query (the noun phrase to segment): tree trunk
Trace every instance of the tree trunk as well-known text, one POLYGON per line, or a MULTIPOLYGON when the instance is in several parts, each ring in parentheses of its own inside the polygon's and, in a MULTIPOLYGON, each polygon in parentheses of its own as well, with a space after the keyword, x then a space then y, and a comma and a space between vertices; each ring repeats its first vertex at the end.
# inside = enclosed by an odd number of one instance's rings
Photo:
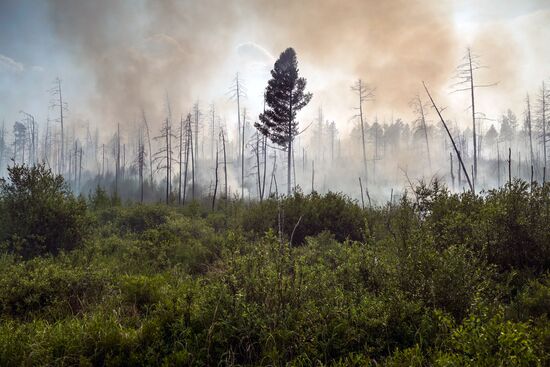
POLYGON ((476 131, 475 108, 475 95, 474 91, 473 72, 471 54, 470 49, 468 49, 468 57, 470 77, 471 101, 472 105, 471 106, 472 111, 473 141, 474 165, 474 180, 477 175, 477 152, 476 131))
POLYGON ((474 188, 471 182, 468 174, 464 164, 461 157, 460 153, 450 132, 441 114, 439 109, 436 105, 424 82, 423 83, 424 87, 429 97, 431 102, 439 117, 453 145, 453 147, 456 153, 459 160, 461 166, 469 184, 470 189, 474 192, 474 188))
POLYGON ((215 157, 216 155, 215 164, 215 180, 213 196, 212 203, 212 211, 214 211, 218 184, 218 150, 216 146, 216 152, 215 157))

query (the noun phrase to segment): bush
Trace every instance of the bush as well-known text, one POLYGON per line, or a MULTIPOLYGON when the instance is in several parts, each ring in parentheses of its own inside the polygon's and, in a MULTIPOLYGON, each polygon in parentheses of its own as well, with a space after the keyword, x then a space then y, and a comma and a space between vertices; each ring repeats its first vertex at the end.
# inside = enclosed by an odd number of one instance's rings
POLYGON ((278 230, 279 220, 279 213, 284 236, 288 239, 292 238, 292 245, 298 245, 303 244, 307 236, 314 236, 324 231, 330 231, 338 241, 351 240, 362 240, 364 222, 362 210, 356 203, 344 194, 330 192, 324 195, 320 195, 315 192, 307 195, 297 192, 292 196, 281 199, 280 210, 276 200, 271 198, 261 203, 254 204, 243 213, 242 226, 247 231, 262 235, 270 229, 278 230))
POLYGON ((84 312, 97 302, 108 292, 108 275, 100 271, 76 267, 47 258, 37 258, 24 262, 15 262, 4 259, 0 273, 0 316, 26 319, 39 316, 46 319, 54 320, 71 315, 75 315, 84 312))
POLYGON ((75 198, 64 181, 62 176, 53 174, 43 163, 31 167, 24 165, 15 165, 8 168, 8 181, 1 179, 0 184, 0 197, 1 213, 0 224, 0 241, 6 241, 9 250, 27 258, 45 254, 55 254, 63 250, 70 250, 80 245, 87 234, 89 226, 86 213, 86 204, 84 200, 75 198))

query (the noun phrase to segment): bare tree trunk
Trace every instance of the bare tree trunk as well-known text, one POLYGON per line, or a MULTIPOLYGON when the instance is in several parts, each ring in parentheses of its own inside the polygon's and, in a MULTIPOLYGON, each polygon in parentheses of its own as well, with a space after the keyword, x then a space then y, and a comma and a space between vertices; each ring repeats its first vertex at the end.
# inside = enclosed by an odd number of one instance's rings
POLYGON ((120 131, 119 124, 117 124, 117 136, 116 161, 116 165, 115 169, 116 173, 115 182, 115 196, 118 196, 118 184, 120 165, 120 131))
POLYGON ((263 139, 263 175, 261 193, 261 198, 262 200, 265 194, 266 177, 267 167, 267 136, 264 136, 263 139))
POLYGON ((102 179, 104 176, 105 172, 104 167, 105 169, 105 144, 102 144, 102 179))
POLYGON ((500 187, 500 179, 501 175, 500 170, 500 155, 498 141, 497 142, 497 186, 500 187))
POLYGON ((260 134, 256 132, 256 140, 255 149, 257 178, 258 192, 258 196, 261 203, 263 198, 262 195, 261 171, 260 162, 260 134))
POLYGON ((315 169, 314 164, 314 160, 312 160, 312 170, 311 187, 311 192, 313 193, 315 191, 314 188, 315 169))
POLYGON ((358 82, 359 105, 359 113, 361 128, 361 132, 362 150, 364 170, 365 178, 366 182, 368 182, 368 177, 367 162, 366 153, 365 130, 364 124, 363 115, 362 103, 364 99, 363 93, 364 91, 361 79, 359 79, 358 82))
POLYGON ((225 137, 224 132, 222 129, 220 133, 221 134, 222 142, 223 153, 224 165, 224 176, 225 194, 226 206, 229 199, 228 196, 228 190, 227 171, 227 167, 226 150, 225 137))
POLYGON ((170 194, 170 176, 171 178, 170 171, 170 137, 169 122, 168 118, 166 118, 165 123, 165 133, 166 155, 166 196, 165 201, 166 199, 166 204, 169 204, 170 194))
POLYGON ((292 144, 293 140, 292 127, 293 118, 292 120, 292 91, 289 98, 290 103, 289 104, 289 110, 288 133, 288 141, 287 164, 287 195, 290 196, 291 192, 291 180, 292 158, 292 148, 293 150, 292 144))
POLYGON ((64 134, 64 116, 63 112, 64 112, 63 102, 61 88, 61 79, 57 78, 59 98, 60 115, 61 137, 61 164, 60 173, 63 174, 64 168, 64 147, 65 143, 64 134))
POLYGON ((528 129, 529 139, 530 154, 531 166, 533 166, 534 162, 534 157, 532 139, 532 131, 531 116, 531 112, 529 95, 528 93, 526 99, 527 109, 527 113, 526 120, 528 129))
POLYGON ((545 88, 545 84, 546 83, 542 82, 542 94, 541 98, 542 106, 542 123, 543 145, 543 159, 544 167, 548 166, 547 165, 547 146, 546 117, 546 95, 547 93, 545 88))
POLYGON ((152 161, 153 159, 152 154, 153 156, 152 150, 150 134, 149 126, 146 118, 144 110, 142 108, 142 116, 146 129, 147 136, 148 142, 149 154, 149 158, 150 166, 149 164, 150 178, 150 182, 151 188, 153 185, 153 166, 152 161))
POLYGON ((508 148, 508 184, 511 185, 512 185, 512 148, 508 148))
POLYGON ((79 158, 78 175, 78 190, 76 191, 80 192, 81 183, 81 179, 82 163, 83 149, 81 145, 79 153, 79 158))
POLYGON ((198 101, 195 105, 194 114, 195 112, 195 127, 193 143, 194 143, 195 150, 193 158, 194 163, 194 167, 193 171, 197 170, 198 173, 199 152, 199 142, 198 135, 199 127, 200 111, 198 101))
POLYGON ((186 144, 185 161, 185 165, 183 183, 183 196, 182 205, 185 205, 187 189, 187 185, 188 171, 190 151, 191 130, 191 117, 192 116, 188 115, 186 123, 186 144))
POLYGON ((472 103, 471 107, 472 111, 472 125, 473 129, 472 133, 473 135, 474 169, 474 179, 477 175, 477 152, 476 131, 475 108, 475 97, 474 88, 473 73, 471 53, 468 47, 468 58, 470 77, 471 102, 472 103))
POLYGON ((470 189, 474 192, 474 188, 471 182, 468 174, 461 157, 460 153, 450 132, 440 112, 427 88, 427 87, 423 81, 423 83, 424 87, 429 97, 431 102, 439 117, 453 145, 453 146, 463 170, 469 184, 470 189))
POLYGON ((143 139, 141 129, 139 134, 138 153, 138 169, 140 188, 140 202, 143 203, 144 195, 144 180, 143 175, 144 161, 145 157, 143 139))
POLYGON ((212 211, 214 211, 218 184, 218 149, 216 145, 216 150, 215 169, 215 180, 213 196, 212 203, 212 211))
POLYGON ((430 171, 430 173, 432 169, 431 162, 431 158, 428 138, 426 121, 425 120, 425 116, 423 108, 422 102, 419 96, 417 96, 421 115, 421 119, 422 127, 424 134, 425 141, 428 159, 430 171))
POLYGON ((179 178, 178 189, 178 204, 181 204, 182 196, 182 162, 183 140, 183 131, 184 127, 183 120, 183 116, 181 116, 180 121, 179 142, 179 151, 178 158, 179 168, 179 172, 178 176, 179 178))
POLYGON ((362 184, 361 177, 359 177, 359 182, 361 194, 361 199, 362 207, 363 211, 365 208, 364 201, 364 197, 362 184))
MULTIPOLYGON (((189 142, 191 154, 192 170, 192 199, 194 202, 195 198, 195 159, 193 147, 194 142, 193 139, 193 133, 191 129, 190 133, 190 142, 189 142)), ((189 124, 190 128, 191 128, 191 124, 189 124)))
POLYGON ((240 155, 241 157, 241 199, 244 200, 244 181, 245 173, 244 175, 245 169, 245 157, 244 159, 245 153, 244 155, 245 149, 245 136, 246 114, 246 108, 243 108, 243 117, 242 128, 241 151, 240 155))
POLYGON ((454 191, 455 188, 455 178, 453 166, 453 159, 452 154, 453 153, 449 152, 450 160, 450 172, 452 183, 452 187, 454 191))

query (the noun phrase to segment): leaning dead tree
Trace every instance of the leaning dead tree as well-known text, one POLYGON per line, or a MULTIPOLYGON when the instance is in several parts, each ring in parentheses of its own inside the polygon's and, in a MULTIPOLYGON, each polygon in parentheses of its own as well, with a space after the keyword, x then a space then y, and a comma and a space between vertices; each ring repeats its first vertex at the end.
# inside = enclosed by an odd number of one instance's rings
POLYGON ((459 151, 453 138, 449 130, 447 125, 444 120, 439 109, 435 103, 425 83, 426 82, 422 82, 425 90, 430 100, 433 107, 436 111, 450 139, 460 164, 468 182, 471 191, 474 192, 474 188, 471 181, 459 151))
POLYGON ((455 79, 458 81, 452 85, 456 88, 453 92, 459 92, 466 91, 470 92, 471 102, 470 108, 472 112, 472 127, 473 149, 473 158, 474 176, 477 177, 478 167, 478 151, 476 125, 476 119, 483 118, 483 115, 476 112, 475 93, 476 88, 490 87, 495 85, 498 83, 484 84, 476 84, 474 80, 474 72, 486 67, 479 64, 479 56, 472 54, 470 48, 468 48, 466 53, 462 60, 462 63, 457 66, 456 70, 455 79))
POLYGON ((363 108, 363 103, 374 99, 374 93, 375 89, 363 83, 362 79, 358 79, 358 81, 350 88, 357 94, 358 102, 358 107, 354 108, 358 110, 358 114, 354 116, 359 118, 361 129, 361 135, 362 151, 363 161, 365 180, 366 181, 368 176, 367 165, 366 145, 365 138, 365 126, 363 108))

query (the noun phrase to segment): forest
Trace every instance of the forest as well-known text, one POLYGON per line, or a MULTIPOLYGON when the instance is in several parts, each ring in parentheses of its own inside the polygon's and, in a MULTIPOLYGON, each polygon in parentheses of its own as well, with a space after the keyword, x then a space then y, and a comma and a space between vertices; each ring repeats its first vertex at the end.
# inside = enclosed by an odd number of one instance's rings
POLYGON ((550 8, 544 2, 442 1, 289 1, 90 1, 49 0, 39 3, 0 0, 0 366, 550 366, 550 187, 548 167, 550 136, 548 47, 550 8))

